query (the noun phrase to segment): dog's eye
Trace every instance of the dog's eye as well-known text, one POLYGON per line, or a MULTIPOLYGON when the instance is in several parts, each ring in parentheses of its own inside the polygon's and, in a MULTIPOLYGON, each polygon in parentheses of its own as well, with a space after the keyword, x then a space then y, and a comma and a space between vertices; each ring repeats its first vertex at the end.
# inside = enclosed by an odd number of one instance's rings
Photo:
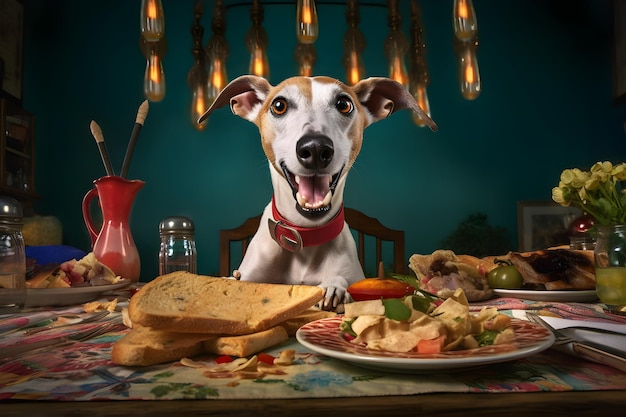
POLYGON ((338 110, 340 113, 345 115, 351 113, 354 107, 353 103, 349 98, 345 97, 339 97, 337 100, 335 105, 338 110))
POLYGON ((278 97, 272 102, 271 107, 271 112, 275 115, 279 116, 284 114, 287 110, 288 107, 286 98, 278 97))

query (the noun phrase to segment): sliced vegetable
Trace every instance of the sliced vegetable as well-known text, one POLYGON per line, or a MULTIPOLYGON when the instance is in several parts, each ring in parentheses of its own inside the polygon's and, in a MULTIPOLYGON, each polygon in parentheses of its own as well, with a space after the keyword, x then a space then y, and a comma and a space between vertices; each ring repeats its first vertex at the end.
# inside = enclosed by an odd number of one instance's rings
POLYGON ((412 295, 414 296, 410 296, 412 305, 415 310, 425 313, 429 313, 430 309, 431 311, 432 300, 428 298, 416 295, 412 295))
POLYGON ((216 363, 220 364, 229 363, 233 361, 233 359, 231 356, 227 355, 220 355, 222 356, 218 356, 215 360, 216 363))
POLYGON ((258 353, 257 356, 258 361, 261 362, 271 365, 273 365, 275 360, 275 357, 266 353, 258 353))
POLYGON ((409 307, 405 305, 402 299, 394 298, 384 299, 382 301, 385 308, 385 316, 390 319, 394 320, 403 321, 408 320, 411 316, 411 311, 409 307))
POLYGON ((351 325, 354 321, 354 319, 344 319, 340 324, 340 329, 342 333, 347 334, 353 337, 356 337, 357 335, 352 328, 351 325))
POLYGON ((429 354, 440 353, 442 350, 445 343, 445 335, 443 335, 433 339, 421 339, 418 343, 415 350, 419 353, 429 354))
POLYGON ((391 298, 401 298, 409 294, 412 294, 415 290, 413 286, 393 278, 365 278, 350 285, 347 289, 347 291, 352 297, 356 301, 391 298))
POLYGON ((493 345, 496 338, 499 333, 499 331, 491 330, 485 330, 480 334, 476 336, 475 335, 476 342, 477 341, 479 346, 486 346, 493 345))

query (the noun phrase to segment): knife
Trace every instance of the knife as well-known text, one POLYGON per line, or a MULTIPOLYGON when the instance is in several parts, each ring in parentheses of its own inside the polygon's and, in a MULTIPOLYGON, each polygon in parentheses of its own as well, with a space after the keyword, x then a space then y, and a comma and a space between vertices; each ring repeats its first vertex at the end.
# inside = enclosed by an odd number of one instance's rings
POLYGON ((626 373, 626 352, 618 349, 595 342, 578 340, 571 337, 549 324, 548 322, 538 315, 533 313, 528 313, 527 316, 530 321, 543 325, 555 335, 556 339, 554 346, 562 349, 568 352, 592 361, 610 366, 622 371, 626 373))

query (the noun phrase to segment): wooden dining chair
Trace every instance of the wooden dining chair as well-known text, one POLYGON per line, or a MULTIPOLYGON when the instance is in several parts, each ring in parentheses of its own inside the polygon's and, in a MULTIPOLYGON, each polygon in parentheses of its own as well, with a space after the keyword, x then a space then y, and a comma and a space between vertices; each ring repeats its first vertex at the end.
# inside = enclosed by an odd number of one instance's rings
MULTIPOLYGON (((391 269, 385 268, 386 272, 394 272, 400 274, 405 274, 407 270, 405 258, 405 236, 404 231, 391 229, 385 226, 377 219, 366 215, 360 211, 346 206, 345 211, 345 220, 353 233, 357 246, 357 254, 362 267, 368 276, 376 276, 379 263, 384 261, 386 242, 392 244, 393 261, 391 269), (371 257, 375 257, 375 263, 369 262, 371 257)), ((261 215, 251 217, 239 226, 231 229, 220 230, 219 237, 219 250, 220 254, 219 267, 220 276, 231 276, 233 261, 242 259, 247 249, 249 243, 259 227, 261 215)))
POLYGON ((346 206, 345 211, 345 220, 355 235, 358 257, 363 269, 369 277, 377 276, 378 266, 381 262, 384 262, 384 250, 385 242, 391 243, 393 247, 392 251, 393 257, 392 268, 385 267, 385 272, 394 272, 398 274, 407 274, 407 262, 405 259, 405 231, 392 229, 385 226, 377 219, 366 215, 360 211, 346 206), (367 262, 370 258, 368 250, 370 245, 367 244, 371 239, 374 248, 375 263, 367 262))
POLYGON ((236 253, 239 255, 238 260, 240 261, 245 253, 251 239, 259 228, 261 214, 249 218, 243 223, 235 228, 220 230, 219 235, 219 251, 220 255, 219 264, 219 275, 226 277, 232 276, 232 271, 231 264, 236 253), (239 245, 239 249, 236 252, 232 250, 239 245))

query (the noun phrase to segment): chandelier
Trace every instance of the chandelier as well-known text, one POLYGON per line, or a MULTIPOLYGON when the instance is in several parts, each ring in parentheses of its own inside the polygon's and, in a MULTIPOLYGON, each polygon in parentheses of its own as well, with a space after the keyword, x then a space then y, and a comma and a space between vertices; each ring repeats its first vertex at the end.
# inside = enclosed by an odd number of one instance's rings
MULTIPOLYGON (((319 0, 297 0, 295 7, 295 34, 297 42, 293 56, 300 75, 313 76, 316 57, 315 43, 319 35, 319 22, 317 7, 331 5, 345 7, 346 25, 343 41, 343 66, 345 70, 345 82, 352 86, 365 77, 366 71, 362 58, 366 43, 365 38, 359 27, 360 20, 359 7, 380 7, 386 9, 388 32, 384 42, 384 53, 389 66, 388 77, 402 84, 409 90, 425 113, 430 116, 431 112, 427 91, 430 81, 426 58, 427 51, 423 24, 418 0, 411 0, 410 31, 408 38, 402 31, 402 18, 398 5, 400 0, 386 0, 385 4, 355 0, 337 1, 319 0)), ((194 127, 199 130, 205 129, 206 120, 201 124, 197 123, 198 118, 212 103, 219 92, 229 81, 226 73, 229 45, 224 35, 226 27, 227 10, 231 7, 249 7, 250 25, 245 37, 245 46, 249 53, 249 73, 269 78, 270 64, 268 57, 268 35, 263 27, 264 6, 293 6, 293 3, 255 0, 241 1, 226 7, 223 0, 215 0, 211 25, 211 34, 205 48, 201 47, 204 30, 200 22, 203 12, 202 0, 196 0, 192 29, 194 64, 188 74, 187 81, 192 92, 191 117, 194 127)), ((453 0, 452 25, 454 36, 454 49, 458 64, 458 79, 460 95, 468 100, 475 100, 481 93, 481 83, 477 57, 478 40, 477 19, 472 0, 453 0)), ((146 79, 144 85, 147 98, 155 101, 160 100, 165 93, 165 82, 162 66, 152 69, 161 62, 165 52, 164 20, 146 17, 150 15, 150 3, 163 19, 161 0, 142 0, 141 34, 143 38, 142 49, 147 58, 146 79), (160 75, 159 82, 153 80, 150 75, 154 73, 160 75)), ((414 115, 413 122, 420 127, 424 126, 423 121, 414 115)))

